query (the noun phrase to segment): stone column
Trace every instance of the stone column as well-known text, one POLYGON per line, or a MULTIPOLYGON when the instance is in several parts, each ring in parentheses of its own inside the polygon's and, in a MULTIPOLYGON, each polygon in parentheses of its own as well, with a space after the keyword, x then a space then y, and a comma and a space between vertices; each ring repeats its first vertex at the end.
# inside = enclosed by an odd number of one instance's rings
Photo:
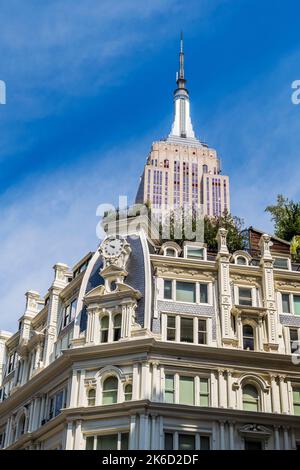
POLYGON ((82 439, 81 424, 82 424, 81 420, 77 420, 75 426, 75 431, 74 446, 74 450, 81 450, 81 437, 82 439))
POLYGON ((277 324, 278 318, 277 318, 275 294, 274 284, 273 261, 272 255, 270 249, 272 245, 271 238, 268 234, 262 234, 259 244, 261 251, 261 256, 260 265, 262 270, 263 278, 262 277, 263 285, 263 305, 267 311, 268 333, 268 339, 269 347, 274 350, 278 350, 278 339, 277 324))
POLYGON ((226 407, 226 401, 227 403, 226 396, 226 388, 224 376, 224 370, 222 369, 218 369, 218 379, 219 397, 219 407, 222 408, 226 407))
POLYGON ((137 450, 137 433, 136 420, 136 416, 134 415, 130 417, 130 424, 129 443, 129 450, 137 450))
POLYGON ((231 370, 227 370, 227 386, 228 408, 234 408, 233 403, 233 398, 232 381, 232 372, 231 370))
POLYGON ((71 383, 70 398, 69 402, 70 400, 69 406, 72 407, 76 407, 77 405, 77 401, 78 385, 77 370, 73 370, 72 373, 71 383))
POLYGON ((280 439, 279 430, 279 426, 274 426, 274 444, 275 450, 280 450, 280 439))
POLYGON ((65 450, 73 450, 73 423, 72 421, 68 421, 67 424, 65 442, 66 442, 65 446, 65 450))
POLYGON ((217 257, 218 265, 218 274, 219 282, 218 284, 220 292, 220 306, 221 326, 222 338, 223 342, 232 339, 231 324, 231 315, 230 310, 232 305, 232 301, 230 281, 229 265, 230 255, 227 246, 226 237, 227 239, 227 230, 221 227, 218 232, 217 238, 218 242, 218 253, 217 257))
POLYGON ((235 448, 234 431, 234 426, 235 422, 233 421, 229 421, 229 446, 230 450, 234 450, 235 448))
POLYGON ((225 422, 223 421, 219 421, 220 437, 220 450, 225 450, 225 422))
POLYGON ((289 428, 287 426, 283 426, 284 445, 284 449, 287 450, 291 449, 290 448, 289 441, 289 428))
POLYGON ((139 365, 138 363, 134 363, 133 366, 133 394, 132 399, 135 400, 139 400, 140 398, 140 382, 139 369, 139 365))
POLYGON ((272 405, 272 409, 274 413, 279 413, 280 411, 280 399, 278 391, 278 387, 276 381, 276 376, 273 374, 271 374, 271 391, 272 405))
POLYGON ((288 402, 287 389, 284 376, 280 375, 279 378, 280 397, 281 405, 281 410, 283 414, 287 414, 288 412, 288 402))

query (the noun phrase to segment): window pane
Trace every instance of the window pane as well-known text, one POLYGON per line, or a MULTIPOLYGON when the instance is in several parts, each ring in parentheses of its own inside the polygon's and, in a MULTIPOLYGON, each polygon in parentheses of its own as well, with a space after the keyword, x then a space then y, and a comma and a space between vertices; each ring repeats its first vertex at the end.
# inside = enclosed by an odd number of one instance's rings
POLYGON ((168 403, 174 403, 174 376, 172 375, 166 375, 165 378, 165 402, 168 403))
POLYGON ((93 450, 94 442, 94 437, 92 436, 88 436, 86 439, 86 450, 93 450))
POLYGON ((252 306, 252 292, 250 288, 239 288, 239 305, 252 306))
POLYGON ((247 263, 246 258, 242 256, 238 256, 236 259, 236 263, 239 265, 246 265, 247 263))
POLYGON ((189 247, 187 247, 187 257, 190 258, 203 259, 204 257, 204 252, 203 248, 189 247))
POLYGON ((300 296, 298 295, 294 295, 294 311, 295 315, 300 315, 300 296))
POLYGON ((76 310, 77 304, 77 299, 76 299, 72 301, 71 306, 71 319, 73 320, 75 317, 76 310))
POLYGON ((168 316, 167 319, 167 340, 170 341, 175 341, 176 337, 176 318, 173 316, 168 316))
POLYGON ((194 403, 194 378, 192 377, 183 377, 181 376, 179 380, 179 400, 181 404, 193 405, 194 403))
POLYGON ((200 284, 200 302, 203 303, 208 303, 208 285, 206 284, 200 284))
POLYGON ((200 436, 200 449, 203 450, 210 450, 210 440, 209 436, 200 436))
POLYGON ((121 436, 121 450, 128 450, 129 446, 129 434, 127 433, 122 433, 121 436))
POLYGON ((282 294, 282 309, 283 313, 290 313, 290 298, 289 294, 282 294))
POLYGON ((164 449, 167 450, 173 450, 173 434, 171 433, 165 433, 164 438, 165 436, 165 440, 164 449))
POLYGON ((172 281, 170 280, 164 280, 164 299, 172 299, 172 281))
POLYGON ((118 439, 118 435, 116 434, 117 435, 99 436, 97 438, 97 450, 117 450, 118 439))
POLYGON ((93 406, 95 405, 95 401, 96 391, 95 389, 90 389, 88 393, 88 404, 89 406, 93 406))
POLYGON ((179 450, 194 450, 195 448, 195 438, 193 435, 183 434, 179 434, 179 450))
POLYGON ((200 381, 200 406, 209 406, 209 388, 208 379, 205 379, 201 378, 200 381))
POLYGON ((193 342, 193 319, 191 318, 181 318, 180 338, 181 343, 182 342, 186 342, 191 343, 193 342))
POLYGON ((243 325, 243 349, 248 350, 254 350, 254 337, 253 328, 249 325, 243 325))
POLYGON ((258 394, 257 390, 254 386, 250 385, 246 385, 243 389, 243 409, 247 411, 258 411, 258 394))
POLYGON ((206 320, 200 320, 199 318, 198 323, 198 344, 205 344, 207 343, 206 334, 206 320))
POLYGON ((118 382, 117 378, 111 377, 105 380, 103 384, 103 404, 110 404, 117 403, 118 382))
POLYGON ((290 348, 292 354, 298 350, 299 343, 298 334, 298 330, 296 329, 290 329, 290 348))
POLYGON ((125 388, 125 401, 130 401, 132 398, 132 384, 127 384, 125 388))
POLYGON ((300 416, 300 390, 293 390, 293 395, 294 413, 295 415, 300 416))
POLYGON ((274 263, 274 267, 277 268, 284 269, 288 269, 288 260, 284 258, 275 258, 274 263))
POLYGON ((172 248, 167 248, 165 252, 165 255, 170 257, 174 257, 175 255, 175 250, 172 248))
POLYGON ((177 301, 190 302, 195 302, 195 284, 186 282, 177 281, 176 284, 176 299, 177 301))

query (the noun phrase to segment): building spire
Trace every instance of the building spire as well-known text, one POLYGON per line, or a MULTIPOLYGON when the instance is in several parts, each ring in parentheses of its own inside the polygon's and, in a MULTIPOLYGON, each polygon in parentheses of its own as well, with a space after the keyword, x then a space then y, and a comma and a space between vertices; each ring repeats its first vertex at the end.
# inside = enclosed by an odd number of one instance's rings
POLYGON ((186 139, 187 138, 196 140, 190 116, 190 110, 189 95, 188 91, 185 86, 186 80, 184 77, 184 55, 183 34, 181 31, 180 38, 179 67, 179 72, 177 72, 176 77, 177 88, 174 92, 174 119, 171 132, 169 138, 182 138, 186 139))
POLYGON ((186 81, 184 78, 184 55, 183 38, 183 34, 181 31, 180 38, 180 44, 179 63, 179 73, 177 72, 176 76, 176 80, 178 88, 185 88, 185 85, 186 81))

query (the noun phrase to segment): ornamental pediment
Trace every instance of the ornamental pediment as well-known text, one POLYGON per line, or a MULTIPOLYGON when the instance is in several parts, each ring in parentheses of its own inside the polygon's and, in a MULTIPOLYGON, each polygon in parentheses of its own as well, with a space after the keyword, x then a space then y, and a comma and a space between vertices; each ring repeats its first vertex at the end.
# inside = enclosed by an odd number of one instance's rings
POLYGON ((245 425, 239 429, 239 433, 243 435, 250 435, 254 437, 255 436, 267 437, 271 435, 272 434, 269 428, 266 427, 262 425, 252 424, 247 424, 245 425))
POLYGON ((300 282, 281 281, 275 281, 275 288, 278 290, 282 289, 293 290, 300 290, 300 282))
POLYGON ((124 269, 123 268, 113 264, 111 264, 102 269, 100 273, 103 278, 105 278, 115 276, 126 277, 128 274, 128 272, 124 269))
POLYGON ((120 283, 116 282, 116 289, 110 292, 106 291, 105 286, 103 285, 98 286, 90 291, 89 293, 85 295, 84 300, 85 303, 88 304, 95 302, 103 302, 115 300, 119 300, 123 298, 128 297, 138 300, 143 296, 139 291, 124 283, 120 283))

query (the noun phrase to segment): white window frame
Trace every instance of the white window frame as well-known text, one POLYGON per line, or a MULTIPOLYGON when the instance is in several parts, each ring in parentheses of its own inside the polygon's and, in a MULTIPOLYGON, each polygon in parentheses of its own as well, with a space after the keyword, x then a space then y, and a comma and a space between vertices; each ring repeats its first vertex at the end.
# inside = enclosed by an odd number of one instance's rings
POLYGON ((197 316, 190 314, 185 314, 170 312, 162 312, 162 340, 172 343, 189 344, 196 344, 202 346, 207 346, 211 345, 212 339, 211 335, 212 327, 212 321, 211 317, 201 316, 197 316), (189 342, 180 341, 181 333, 181 318, 189 318, 193 319, 193 342, 187 343, 189 342), (167 339, 167 326, 168 316, 175 317, 175 340, 173 341, 167 339), (206 344, 198 343, 198 338, 199 324, 198 320, 202 320, 206 322, 206 344))
POLYGON ((296 330, 297 330, 298 336, 298 350, 300 346, 300 327, 294 326, 289 326, 287 327, 288 331, 287 333, 288 335, 288 353, 291 354, 297 354, 296 352, 292 353, 291 346, 291 342, 290 331, 291 329, 296 330))
POLYGON ((289 257, 279 256, 275 256, 277 255, 273 256, 274 261, 274 263, 276 259, 282 259, 287 261, 287 268, 283 268, 275 267, 274 265, 274 269, 285 272, 287 271, 291 271, 292 269, 291 260, 289 257))
POLYGON ((182 429, 178 428, 174 429, 174 428, 169 429, 167 428, 165 429, 164 430, 164 440, 165 438, 165 434, 172 434, 173 436, 173 451, 178 451, 179 449, 179 435, 181 434, 185 434, 194 436, 195 440, 195 450, 201 450, 200 442, 201 442, 200 438, 203 437, 209 437, 210 449, 213 449, 212 445, 212 439, 213 435, 212 432, 205 430, 195 430, 193 427, 192 429, 186 428, 182 429))
POLYGON ((239 292, 240 288, 244 289, 248 289, 251 291, 251 295, 252 305, 241 305, 241 307, 246 307, 244 308, 251 307, 258 307, 257 302, 257 297, 259 296, 259 292, 257 292, 257 288, 255 286, 239 284, 235 284, 234 287, 234 291, 235 303, 236 305, 240 305, 239 300, 239 292))
POLYGON ((104 431, 93 433, 89 433, 84 435, 84 443, 85 441, 84 449, 86 449, 86 443, 87 437, 94 437, 93 450, 96 450, 97 444, 97 439, 98 437, 102 437, 114 435, 118 435, 118 437, 117 450, 121 450, 121 434, 128 434, 128 446, 129 448, 130 436, 130 431, 128 428, 124 429, 119 428, 115 430, 114 429, 110 429, 106 431, 104 431))
POLYGON ((300 318, 300 315, 295 314, 294 303, 294 295, 299 296, 300 298, 300 293, 280 291, 279 293, 280 299, 279 306, 280 304, 280 313, 284 315, 292 315, 296 317, 300 318), (290 312, 283 312, 283 308, 282 297, 283 293, 285 295, 289 295, 290 312))
POLYGON ((197 261, 207 261, 207 249, 206 247, 189 244, 186 244, 184 247, 184 258, 197 261), (194 249, 199 249, 203 250, 203 258, 191 257, 188 256, 188 250, 189 248, 194 249))
POLYGON ((213 306, 213 284, 211 281, 207 281, 203 280, 197 281, 189 279, 185 279, 179 278, 178 279, 162 278, 161 300, 170 301, 175 302, 179 304, 189 304, 198 305, 213 306), (195 284, 195 302, 191 302, 183 301, 176 300, 176 281, 181 282, 191 283, 195 284), (164 281, 172 281, 172 294, 171 299, 164 298, 164 281), (204 284, 207 285, 207 292, 208 302, 206 303, 200 302, 200 284, 204 284))
POLYGON ((169 375, 174 377, 174 404, 180 404, 180 377, 189 377, 194 379, 194 405, 186 405, 189 406, 195 406, 200 407, 200 382, 202 378, 208 381, 208 395, 209 407, 213 406, 212 405, 212 393, 211 376, 208 374, 198 374, 196 375, 187 371, 183 371, 180 373, 168 370, 164 370, 163 377, 163 400, 165 404, 165 377, 169 375))

